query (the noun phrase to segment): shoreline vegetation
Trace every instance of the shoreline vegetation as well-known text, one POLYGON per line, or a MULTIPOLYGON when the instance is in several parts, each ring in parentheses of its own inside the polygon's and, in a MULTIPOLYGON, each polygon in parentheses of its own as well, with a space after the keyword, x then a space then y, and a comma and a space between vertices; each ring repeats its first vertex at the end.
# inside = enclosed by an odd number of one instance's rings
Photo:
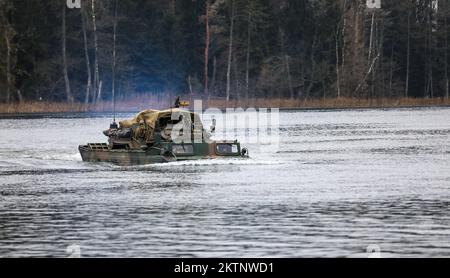
POLYGON ((168 106, 175 95, 200 96, 204 99, 214 98, 204 107, 233 107, 240 106, 292 108, 343 108, 447 105, 450 97, 450 7, 446 1, 386 1, 336 0, 295 1, 291 0, 224 0, 178 1, 96 0, 86 1, 77 9, 68 8, 66 1, 31 1, 0 0, 0 102, 13 105, 0 105, 0 113, 112 111, 111 99, 119 100, 118 111, 133 111, 149 107, 168 106), (138 95, 144 102, 135 101, 134 95, 138 95))
MULTIPOLYGON (((300 100, 285 98, 271 98, 269 99, 252 99, 239 101, 235 100, 217 99, 203 100, 203 109, 214 108, 224 109, 229 108, 242 108, 246 109, 250 107, 257 108, 301 109, 350 109, 373 108, 398 108, 419 107, 450 106, 450 100, 443 98, 424 99, 420 98, 382 98, 370 99, 336 98, 300 100)), ((6 104, 0 102, 0 114, 18 114, 23 113, 27 114, 42 113, 108 113, 113 112, 113 101, 103 101, 93 104, 58 102, 36 101, 28 101, 6 104)), ((116 112, 125 112, 140 111, 148 109, 163 109, 173 106, 172 102, 168 100, 154 100, 139 97, 128 100, 121 100, 116 102, 116 112)), ((191 106, 185 109, 193 109, 193 103, 191 100, 191 106)))

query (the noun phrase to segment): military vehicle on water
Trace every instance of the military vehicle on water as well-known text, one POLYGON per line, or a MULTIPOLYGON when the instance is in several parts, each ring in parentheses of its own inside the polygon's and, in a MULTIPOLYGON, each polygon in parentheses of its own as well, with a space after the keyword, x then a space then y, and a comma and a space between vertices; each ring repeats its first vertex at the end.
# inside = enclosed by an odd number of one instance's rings
POLYGON ((157 110, 146 110, 139 113, 132 119, 121 121, 118 126, 114 121, 108 130, 102 132, 109 138, 107 143, 90 143, 78 147, 84 162, 105 162, 123 166, 152 164, 169 162, 230 157, 248 158, 248 150, 242 147, 238 141, 211 141, 211 133, 204 128, 199 115, 190 111, 181 109, 177 107, 161 111, 157 110))

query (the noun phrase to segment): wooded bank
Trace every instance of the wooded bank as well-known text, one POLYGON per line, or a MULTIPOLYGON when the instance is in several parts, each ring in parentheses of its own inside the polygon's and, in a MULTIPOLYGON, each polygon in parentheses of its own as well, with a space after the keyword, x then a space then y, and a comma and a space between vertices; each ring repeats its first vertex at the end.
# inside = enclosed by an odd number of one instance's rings
MULTIPOLYGON (((368 99, 362 99, 346 98, 334 99, 330 98, 324 99, 313 99, 306 101, 287 99, 265 99, 249 99, 248 103, 233 101, 228 101, 225 99, 212 99, 203 101, 203 109, 212 108, 218 108, 222 109, 229 108, 240 108, 247 109, 248 107, 257 108, 303 109, 340 109, 363 108, 396 108, 417 107, 450 106, 450 101, 442 98, 426 99, 416 98, 384 99, 386 98, 368 99)), ((0 103, 0 114, 29 113, 69 113, 74 112, 78 113, 91 112, 103 112, 108 113, 113 112, 113 103, 110 101, 103 101, 96 104, 73 103, 59 102, 42 102, 30 101, 32 102, 12 103, 10 104, 0 103)), ((116 103, 116 112, 135 112, 151 108, 158 109, 164 109, 174 104, 168 101, 153 102, 155 101, 145 101, 142 97, 121 102, 116 103)))
POLYGON ((146 0, 82 0, 81 9, 68 9, 65 0, 0 0, 0 101, 3 107, 21 107, 44 102, 63 107, 104 107, 115 95, 122 100, 137 95, 154 95, 169 98, 185 94, 200 95, 203 99, 217 98, 226 99, 226 105, 237 102, 245 106, 253 98, 272 105, 300 107, 308 105, 328 107, 343 102, 358 106, 366 103, 397 103, 397 99, 407 99, 407 103, 433 103, 449 97, 448 57, 449 11, 448 0, 370 0, 146 0), (381 8, 368 8, 367 4, 381 1, 381 8))

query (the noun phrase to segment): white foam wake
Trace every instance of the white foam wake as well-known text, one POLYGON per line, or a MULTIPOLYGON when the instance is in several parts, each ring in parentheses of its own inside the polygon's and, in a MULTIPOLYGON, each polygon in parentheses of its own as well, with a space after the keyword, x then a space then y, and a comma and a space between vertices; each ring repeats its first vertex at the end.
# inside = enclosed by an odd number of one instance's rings
MULTIPOLYGON (((63 154, 47 154, 40 157, 38 157, 44 160, 53 160, 70 161, 82 161, 81 155, 78 153, 73 154, 75 153, 70 154, 66 153, 61 153, 63 154)), ((36 157, 34 158, 39 158, 37 157, 36 157)))
POLYGON ((238 158, 238 159, 234 158, 224 159, 218 158, 220 159, 207 159, 188 161, 179 161, 162 164, 156 164, 152 166, 168 167, 187 166, 205 166, 226 165, 278 165, 283 163, 280 161, 266 161, 254 159, 242 159, 238 158))

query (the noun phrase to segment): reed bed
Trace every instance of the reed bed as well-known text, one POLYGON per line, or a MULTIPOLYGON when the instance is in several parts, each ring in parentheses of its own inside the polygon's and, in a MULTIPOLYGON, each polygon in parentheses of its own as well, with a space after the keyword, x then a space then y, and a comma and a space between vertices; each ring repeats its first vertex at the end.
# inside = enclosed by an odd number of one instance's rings
MULTIPOLYGON (((337 109, 360 108, 385 108, 435 106, 450 106, 450 100, 441 98, 426 99, 410 98, 399 98, 395 99, 391 98, 367 99, 341 98, 298 100, 286 98, 274 99, 253 99, 237 101, 236 100, 216 99, 203 100, 203 108, 217 108, 221 109, 230 108, 246 108, 250 107, 261 108, 302 109, 337 109)), ((34 101, 30 101, 20 103, 0 104, 0 113, 5 114, 34 113, 60 113, 109 112, 113 111, 113 101, 104 101, 94 104, 56 102, 34 101)), ((133 112, 148 109, 163 109, 171 106, 172 102, 168 100, 155 97, 150 98, 146 97, 135 97, 130 99, 116 101, 116 112, 133 112)))

